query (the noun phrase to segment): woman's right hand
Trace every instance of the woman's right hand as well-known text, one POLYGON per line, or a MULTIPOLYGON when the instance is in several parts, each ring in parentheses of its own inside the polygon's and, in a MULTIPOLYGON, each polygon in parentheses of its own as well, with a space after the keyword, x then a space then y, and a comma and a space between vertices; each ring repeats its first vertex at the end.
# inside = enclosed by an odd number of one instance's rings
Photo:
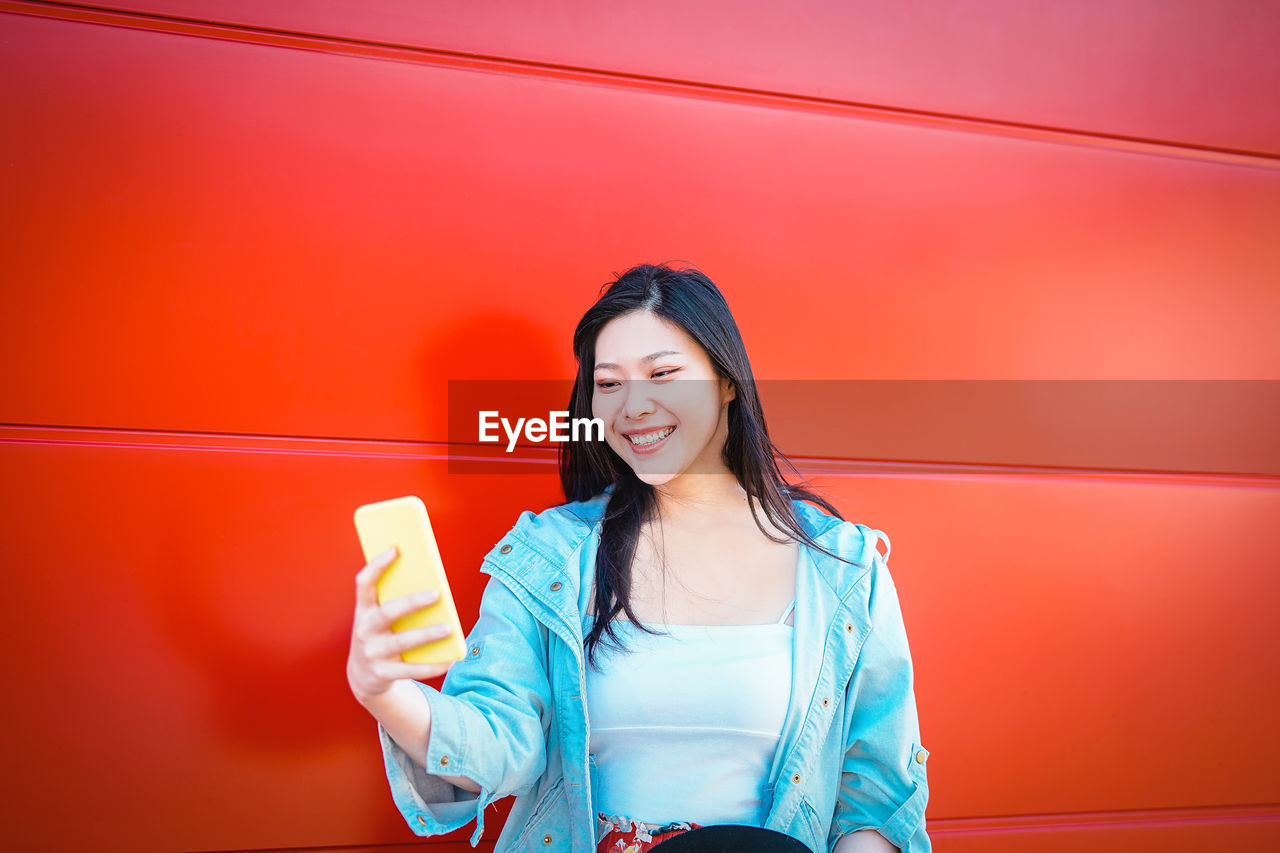
POLYGON ((449 623, 434 624, 397 633, 391 630, 391 625, 405 615, 432 605, 440 598, 437 590, 422 591, 379 604, 377 594, 377 581, 398 556, 398 548, 394 546, 367 563, 356 575, 356 602, 350 651, 347 666, 347 675, 350 687, 357 700, 362 703, 389 690, 398 679, 431 679, 446 673, 451 664, 426 664, 405 662, 400 656, 402 652, 449 635, 454 629, 449 623))

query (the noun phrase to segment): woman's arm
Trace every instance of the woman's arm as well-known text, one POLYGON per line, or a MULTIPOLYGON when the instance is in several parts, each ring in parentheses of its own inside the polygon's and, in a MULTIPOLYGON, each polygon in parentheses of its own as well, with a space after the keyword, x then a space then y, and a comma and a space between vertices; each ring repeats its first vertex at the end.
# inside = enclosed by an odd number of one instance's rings
MULTIPOLYGON (((440 597, 437 590, 423 591, 382 605, 378 603, 377 582, 398 555, 398 547, 393 547, 369 561, 356 576, 356 604, 347 670, 348 683, 354 696, 381 724, 390 737, 423 769, 431 730, 431 709, 425 693, 408 681, 412 678, 433 678, 445 673, 451 664, 410 664, 399 659, 400 653, 429 640, 442 638, 452 632, 452 626, 445 624, 432 625, 399 634, 392 633, 391 626, 396 620, 436 603, 440 597)), ((452 784, 473 793, 481 789, 471 779, 460 776, 441 776, 452 784)))
POLYGON ((421 628, 394 634, 386 630, 397 619, 436 600, 429 594, 415 594, 378 606, 373 583, 390 561, 384 556, 370 563, 357 578, 358 604, 347 674, 353 694, 377 721, 383 761, 394 802, 416 835, 434 835, 450 832, 475 820, 474 846, 483 833, 484 809, 498 798, 531 790, 543 774, 546 762, 545 726, 551 717, 553 701, 546 668, 548 632, 501 580, 491 576, 482 596, 477 622, 467 639, 468 653, 463 659, 446 665, 409 663, 398 659, 402 651, 448 634, 445 626, 421 628), (417 680, 433 678, 446 675, 439 690, 417 680))
POLYGON ((865 830, 851 833, 840 838, 833 849, 833 853, 899 853, 899 849, 883 838, 879 833, 872 830, 865 830))
POLYGON ((925 808, 929 797, 925 764, 929 753, 921 745, 913 683, 913 670, 904 624, 895 586, 883 558, 876 552, 866 580, 869 630, 863 642, 845 695, 845 747, 835 811, 829 834, 830 849, 834 852, 836 843, 874 844, 876 836, 892 846, 865 848, 869 850, 899 850, 903 853, 929 853, 932 847, 925 828, 925 808))
MULTIPOLYGON (((424 693, 405 680, 396 681, 386 692, 372 696, 356 696, 357 700, 378 720, 391 738, 417 763, 425 767, 424 763, 431 730, 431 716, 430 705, 424 693)), ((439 774, 441 778, 458 787, 473 793, 480 793, 480 785, 467 777, 439 774)))

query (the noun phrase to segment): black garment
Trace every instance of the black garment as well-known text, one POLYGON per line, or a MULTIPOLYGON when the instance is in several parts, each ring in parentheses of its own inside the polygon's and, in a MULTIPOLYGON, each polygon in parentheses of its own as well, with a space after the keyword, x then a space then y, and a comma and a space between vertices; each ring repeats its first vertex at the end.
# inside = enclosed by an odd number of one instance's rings
POLYGON ((803 843, 788 835, 767 828, 739 825, 715 825, 693 829, 663 841, 651 848, 649 853, 811 853, 803 843))

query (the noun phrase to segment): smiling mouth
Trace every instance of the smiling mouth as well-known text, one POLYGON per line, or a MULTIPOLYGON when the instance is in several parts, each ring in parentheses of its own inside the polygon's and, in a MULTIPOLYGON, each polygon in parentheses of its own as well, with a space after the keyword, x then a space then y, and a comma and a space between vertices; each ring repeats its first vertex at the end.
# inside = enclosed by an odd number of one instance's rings
POLYGON ((672 426, 658 430, 642 434, 626 436, 627 440, 633 445, 637 447, 647 447, 655 444, 666 438, 676 429, 672 426))

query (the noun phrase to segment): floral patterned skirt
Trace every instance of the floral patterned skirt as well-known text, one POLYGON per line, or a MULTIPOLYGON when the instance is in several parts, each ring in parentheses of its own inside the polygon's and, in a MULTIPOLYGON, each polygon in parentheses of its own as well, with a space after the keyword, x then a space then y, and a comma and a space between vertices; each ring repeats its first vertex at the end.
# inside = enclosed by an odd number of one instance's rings
POLYGON ((659 843, 680 834, 703 826, 697 823, 683 822, 676 822, 663 825, 656 825, 633 820, 624 816, 608 815, 598 811, 597 816, 597 837, 601 837, 597 845, 597 853, 644 853, 659 843))

